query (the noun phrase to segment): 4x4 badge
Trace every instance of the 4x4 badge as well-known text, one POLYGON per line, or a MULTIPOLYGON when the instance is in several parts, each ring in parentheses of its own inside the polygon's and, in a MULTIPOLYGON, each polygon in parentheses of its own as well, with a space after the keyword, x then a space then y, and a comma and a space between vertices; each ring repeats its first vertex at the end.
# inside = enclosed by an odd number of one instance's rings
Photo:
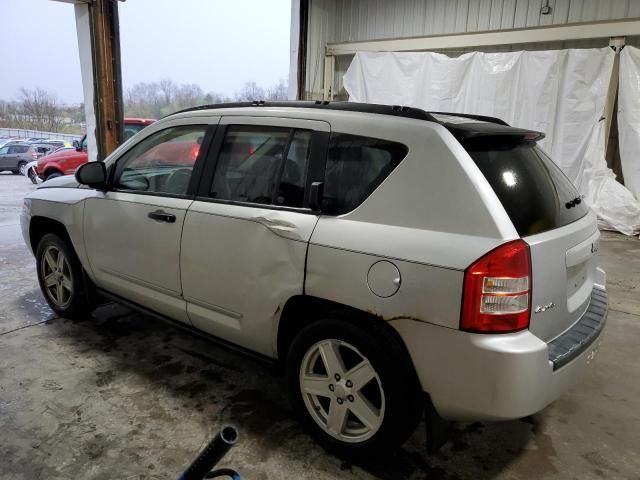
POLYGON ((534 312, 537 313, 545 312, 545 311, 550 309, 554 307, 555 306, 553 302, 549 302, 548 304, 542 306, 538 305, 535 309, 534 312))
POLYGON ((598 251, 599 247, 599 246, 598 242, 593 242, 591 245, 591 253, 596 253, 598 251))

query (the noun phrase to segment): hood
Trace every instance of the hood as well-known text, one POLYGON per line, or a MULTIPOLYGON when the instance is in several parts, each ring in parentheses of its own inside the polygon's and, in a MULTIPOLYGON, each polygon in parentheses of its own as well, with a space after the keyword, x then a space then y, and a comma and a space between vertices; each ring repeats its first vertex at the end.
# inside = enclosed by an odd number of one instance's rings
POLYGON ((65 175, 48 180, 38 185, 37 189, 46 188, 78 188, 79 184, 76 180, 74 175, 65 175))
POLYGON ((82 153, 84 152, 79 152, 74 149, 61 149, 61 150, 54 152, 39 159, 39 162, 44 163, 49 161, 53 161, 67 157, 73 155, 82 153))

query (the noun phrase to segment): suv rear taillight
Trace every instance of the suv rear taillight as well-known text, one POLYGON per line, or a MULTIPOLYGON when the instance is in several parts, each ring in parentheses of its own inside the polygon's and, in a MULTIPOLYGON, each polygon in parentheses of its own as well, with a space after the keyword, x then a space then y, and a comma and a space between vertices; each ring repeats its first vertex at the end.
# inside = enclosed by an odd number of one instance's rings
POLYGON ((34 160, 35 160, 39 157, 37 157, 37 152, 34 150, 32 150, 31 155, 34 160))
POLYGON ((464 281, 461 320, 460 328, 465 331, 485 333, 507 333, 525 329, 529 326, 531 294, 531 264, 529 246, 522 240, 515 240, 498 247, 479 259, 466 269, 464 281))

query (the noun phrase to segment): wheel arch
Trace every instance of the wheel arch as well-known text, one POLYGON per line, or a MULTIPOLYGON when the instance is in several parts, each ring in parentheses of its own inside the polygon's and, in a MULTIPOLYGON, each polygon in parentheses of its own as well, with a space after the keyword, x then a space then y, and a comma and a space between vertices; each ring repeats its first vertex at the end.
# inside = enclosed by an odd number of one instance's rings
POLYGON ((400 357, 411 368, 413 380, 419 385, 418 377, 407 348, 399 333, 381 317, 354 307, 318 297, 307 295, 298 295, 290 298, 284 307, 277 326, 277 354, 278 370, 284 371, 287 354, 290 346, 297 334, 307 326, 321 319, 333 318, 346 321, 361 328, 366 328, 368 332, 389 340, 394 347, 400 357))
POLYGON ((64 176, 64 173, 62 169, 56 164, 51 164, 53 165, 47 165, 45 169, 42 174, 42 178, 45 179, 49 175, 53 173, 59 173, 64 176))
POLYGON ((29 226, 29 237, 31 248, 34 253, 37 251, 38 245, 43 236, 49 233, 53 233, 56 234, 69 243, 69 244, 75 251, 75 246, 74 246, 66 226, 61 222, 47 217, 39 216, 35 216, 31 218, 29 226))

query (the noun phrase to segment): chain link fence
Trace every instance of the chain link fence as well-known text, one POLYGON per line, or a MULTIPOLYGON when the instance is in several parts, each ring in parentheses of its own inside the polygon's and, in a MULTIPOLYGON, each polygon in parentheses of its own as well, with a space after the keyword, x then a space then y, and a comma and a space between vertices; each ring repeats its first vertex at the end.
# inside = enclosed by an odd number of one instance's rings
POLYGON ((0 128, 0 137, 16 137, 21 139, 34 138, 42 138, 60 140, 70 142, 74 140, 80 140, 82 136, 80 135, 69 134, 50 132, 46 132, 34 130, 7 128, 0 128))

